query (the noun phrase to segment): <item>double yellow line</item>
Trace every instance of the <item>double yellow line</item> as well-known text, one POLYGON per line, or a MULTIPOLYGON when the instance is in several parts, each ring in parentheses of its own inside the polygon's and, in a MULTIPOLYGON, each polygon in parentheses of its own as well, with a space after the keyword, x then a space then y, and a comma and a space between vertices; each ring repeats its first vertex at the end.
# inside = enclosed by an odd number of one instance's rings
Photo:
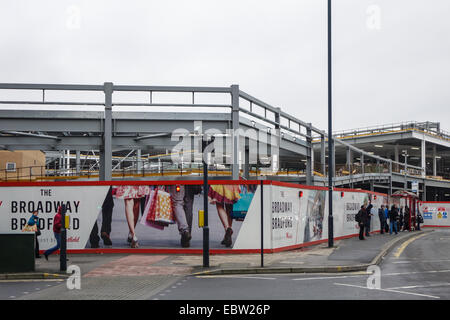
POLYGON ((425 233, 414 237, 408 240, 401 245, 394 254, 395 259, 396 258, 399 258, 400 256, 409 244, 418 239, 427 235, 429 233, 425 233))

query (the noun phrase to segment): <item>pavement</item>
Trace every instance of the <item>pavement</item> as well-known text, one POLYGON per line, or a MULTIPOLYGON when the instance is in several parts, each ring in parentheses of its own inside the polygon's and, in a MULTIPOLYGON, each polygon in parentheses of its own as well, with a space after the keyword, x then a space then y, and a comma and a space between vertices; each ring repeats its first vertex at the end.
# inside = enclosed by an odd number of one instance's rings
MULTIPOLYGON (((210 255, 210 268, 203 268, 203 255, 126 254, 73 254, 68 256, 67 267, 74 265, 78 267, 83 278, 115 277, 136 277, 206 275, 276 273, 329 273, 359 271, 366 270, 369 265, 380 264, 384 256, 394 247, 409 239, 434 230, 410 232, 401 232, 397 235, 381 234, 373 234, 362 241, 357 237, 336 241, 334 248, 328 248, 328 244, 322 244, 289 251, 269 254, 264 254, 264 267, 261 267, 261 254, 230 254, 210 255)), ((68 277, 68 273, 59 271, 59 256, 53 254, 47 262, 44 258, 36 259, 36 271, 31 273, 0 274, 0 280, 41 279, 64 279, 68 277)))

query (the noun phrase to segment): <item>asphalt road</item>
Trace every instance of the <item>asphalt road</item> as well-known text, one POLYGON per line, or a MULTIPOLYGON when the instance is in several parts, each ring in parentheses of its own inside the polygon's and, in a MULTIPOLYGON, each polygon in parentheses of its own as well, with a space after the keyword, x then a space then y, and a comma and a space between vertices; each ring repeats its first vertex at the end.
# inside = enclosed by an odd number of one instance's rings
MULTIPOLYGON (((381 265, 380 287, 373 289, 367 287, 368 274, 362 272, 356 273, 322 274, 297 274, 214 276, 204 277, 186 276, 159 276, 147 277, 83 278, 83 289, 73 294, 73 299, 117 299, 184 300, 297 300, 305 299, 316 300, 437 300, 450 299, 450 230, 441 229, 424 235, 418 235, 393 249, 381 265)), ((72 299, 72 295, 67 295, 66 282, 46 281, 0 281, 0 299, 6 300, 19 299, 55 299, 64 292, 64 297, 72 299)))
MULTIPOLYGON (((188 277, 186 282, 175 290, 163 291, 155 295, 150 299, 161 300, 182 300, 186 299, 199 300, 215 299, 226 300, 299 300, 303 299, 318 300, 352 300, 356 299, 369 300, 435 300, 450 299, 450 230, 436 230, 436 231, 396 247, 390 253, 385 259, 381 266, 380 288, 371 289, 367 288, 368 275, 364 273, 310 274, 247 275, 198 277, 188 277)), ((371 282, 373 287, 377 282, 371 282)))

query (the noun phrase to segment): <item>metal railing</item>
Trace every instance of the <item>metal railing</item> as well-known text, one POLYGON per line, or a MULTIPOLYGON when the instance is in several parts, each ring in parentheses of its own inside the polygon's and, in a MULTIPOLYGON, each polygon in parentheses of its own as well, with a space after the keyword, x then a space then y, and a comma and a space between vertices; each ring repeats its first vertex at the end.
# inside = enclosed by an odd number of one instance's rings
POLYGON ((440 129, 440 123, 436 122, 428 122, 406 121, 408 122, 403 122, 383 125, 379 126, 373 126, 357 128, 348 130, 338 131, 333 133, 334 137, 341 139, 350 138, 367 135, 378 134, 382 134, 401 131, 418 130, 437 137, 446 141, 450 141, 450 132, 440 129))
MULTIPOLYGON (((4 169, 0 171, 0 182, 26 182, 89 179, 97 180, 99 176, 99 168, 90 164, 77 168, 50 168, 47 166, 33 166, 16 168, 14 171, 4 169)), ((114 180, 128 179, 133 178, 139 179, 155 177, 165 177, 169 176, 182 178, 185 177, 199 177, 203 176, 203 172, 202 163, 190 163, 182 165, 176 165, 170 162, 148 163, 139 168, 132 166, 117 168, 112 171, 112 175, 114 180)), ((268 176, 304 176, 306 171, 302 170, 285 168, 274 172, 270 166, 252 166, 249 171, 249 177, 268 176)), ((210 164, 208 170, 209 177, 231 177, 231 168, 218 164, 210 164)), ((241 168, 241 175, 245 171, 241 168)))

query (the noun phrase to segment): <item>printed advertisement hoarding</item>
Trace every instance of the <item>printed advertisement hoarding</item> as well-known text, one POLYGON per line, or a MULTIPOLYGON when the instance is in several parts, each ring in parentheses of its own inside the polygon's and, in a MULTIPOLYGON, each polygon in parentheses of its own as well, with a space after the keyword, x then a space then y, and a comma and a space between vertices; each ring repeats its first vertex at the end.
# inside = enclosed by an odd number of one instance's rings
POLYGON ((450 211, 450 203, 446 202, 438 203, 440 202, 421 202, 419 205, 419 210, 423 217, 424 221, 423 226, 437 226, 450 227, 450 219, 448 215, 450 211))
MULTIPOLYGON (((160 182, 156 185, 137 183, 110 185, 6 187, 0 188, 0 232, 21 232, 34 210, 38 211, 41 234, 38 238, 41 251, 56 245, 53 233, 53 219, 60 204, 65 203, 72 227, 68 231, 68 249, 101 248, 202 248, 203 242, 202 228, 198 226, 198 211, 203 209, 203 193, 201 181, 184 184, 160 182), (187 231, 189 236, 187 243, 182 240, 187 231)), ((279 183, 269 181, 263 185, 264 227, 264 249, 276 249, 297 246, 302 244, 326 240, 328 235, 328 193, 326 189, 279 183)), ((261 206, 260 181, 212 185, 208 191, 210 242, 210 249, 249 249, 258 250, 261 246, 261 206)), ((371 200, 373 205, 371 231, 379 230, 378 208, 387 201, 387 197, 366 192, 336 191, 332 194, 334 198, 334 236, 338 237, 358 234, 358 229, 354 217, 361 205, 371 200)))
POLYGON ((108 191, 108 187, 102 186, 76 187, 61 187, 14 187, 0 188, 0 232, 21 232, 31 216, 33 211, 38 210, 39 225, 41 232, 39 238, 39 242, 41 249, 47 249, 55 245, 56 241, 53 232, 53 219, 61 204, 65 204, 67 208, 67 213, 70 217, 70 222, 71 228, 68 232, 68 249, 79 249, 84 248, 88 240, 93 225, 101 209, 103 201, 108 191))

